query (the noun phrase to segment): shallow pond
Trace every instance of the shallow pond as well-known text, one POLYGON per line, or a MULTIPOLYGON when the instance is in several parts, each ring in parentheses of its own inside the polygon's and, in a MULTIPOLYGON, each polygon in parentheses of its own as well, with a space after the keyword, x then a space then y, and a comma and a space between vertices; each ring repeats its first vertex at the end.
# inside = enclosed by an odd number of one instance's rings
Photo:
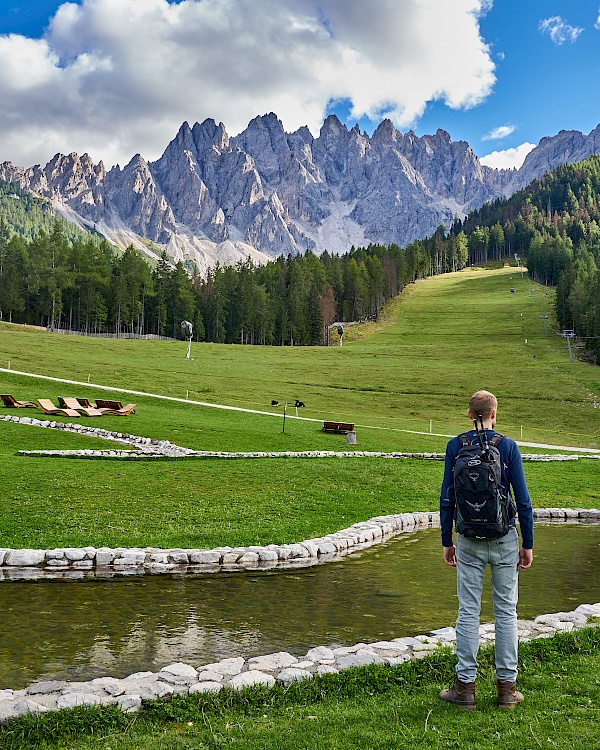
MULTIPOLYGON (((400 535, 391 541, 334 562, 301 569, 223 574, 149 575, 107 579, 0 581, 0 688, 24 686, 39 679, 85 679, 105 675, 122 677, 138 670, 156 670, 177 660, 199 665, 230 656, 250 656, 285 650, 299 656, 315 645, 344 645, 425 633, 454 623, 456 616, 455 571, 442 563, 439 529, 400 535)), ((600 525, 560 524, 536 525, 535 565, 520 576, 519 618, 530 619, 542 613, 575 609, 579 604, 600 602, 600 525)), ((481 622, 492 621, 491 594, 485 592, 481 622)))

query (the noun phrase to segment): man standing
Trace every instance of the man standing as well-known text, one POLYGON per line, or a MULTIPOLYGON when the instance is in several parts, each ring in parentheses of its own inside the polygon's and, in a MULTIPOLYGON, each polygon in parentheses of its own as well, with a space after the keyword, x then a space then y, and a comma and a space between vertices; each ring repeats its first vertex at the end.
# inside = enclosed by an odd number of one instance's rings
POLYGON ((524 698, 516 688, 518 656, 518 643, 516 607, 518 596, 518 570, 525 570, 531 566, 533 558, 533 511, 524 475, 520 452, 514 441, 495 432, 497 400, 489 391, 477 391, 469 401, 468 417, 473 421, 481 419, 488 443, 496 446, 500 456, 501 471, 500 484, 507 497, 512 487, 523 541, 520 549, 514 517, 508 521, 508 532, 497 538, 478 538, 459 533, 455 548, 452 534, 456 503, 454 480, 455 461, 462 447, 477 440, 476 429, 454 438, 448 443, 445 458, 445 468, 440 500, 440 514, 444 563, 457 569, 457 587, 459 610, 456 626, 456 652, 458 660, 454 687, 440 692, 440 698, 466 709, 475 709, 475 694, 482 586, 485 566, 490 564, 495 626, 495 649, 498 704, 501 708, 511 709, 524 698))

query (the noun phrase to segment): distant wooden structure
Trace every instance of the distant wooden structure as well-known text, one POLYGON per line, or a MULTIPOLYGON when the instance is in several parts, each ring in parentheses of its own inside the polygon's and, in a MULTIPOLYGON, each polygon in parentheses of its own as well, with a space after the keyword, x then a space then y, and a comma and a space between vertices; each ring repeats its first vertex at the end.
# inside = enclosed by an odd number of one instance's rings
POLYGON ((338 434, 346 434, 350 432, 354 432, 355 425, 350 423, 328 421, 324 421, 322 429, 323 432, 328 432, 338 434))

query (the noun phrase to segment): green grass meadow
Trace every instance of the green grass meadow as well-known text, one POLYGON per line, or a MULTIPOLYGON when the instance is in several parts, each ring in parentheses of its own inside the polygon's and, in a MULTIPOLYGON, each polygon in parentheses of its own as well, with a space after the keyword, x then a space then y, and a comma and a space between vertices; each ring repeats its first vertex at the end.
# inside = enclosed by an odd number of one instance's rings
MULTIPOLYGON (((59 335, 21 326, 0 325, 0 364, 12 370, 0 373, 0 389, 21 399, 64 396, 113 397, 138 403, 136 415, 81 418, 81 422, 159 439, 200 450, 249 451, 346 450, 345 437, 322 433, 320 419, 337 419, 357 423, 358 451, 443 451, 449 435, 469 427, 464 415, 469 395, 481 386, 492 390, 500 397, 499 429, 515 438, 557 445, 594 446, 600 443, 600 368, 569 360, 564 339, 543 328, 542 311, 552 311, 552 291, 521 278, 515 269, 467 271, 429 279, 408 288, 386 311, 385 319, 366 328, 349 327, 344 347, 263 347, 193 344, 193 360, 185 360, 186 342, 99 339, 59 335), (91 383, 184 399, 175 401, 103 391, 86 384, 91 383), (272 412, 275 416, 219 409, 186 402, 186 396, 193 400, 272 412), (76 386, 16 374, 14 370, 84 382, 76 386), (271 407, 271 399, 290 402, 284 431, 282 407, 271 407), (294 399, 307 403, 298 414, 318 421, 295 419, 294 399)), ((107 441, 1 421, 0 461, 3 511, 0 517, 0 546, 44 548, 82 545, 203 547, 290 542, 329 533, 378 514, 437 509, 442 468, 441 462, 355 458, 114 461, 19 457, 17 450, 110 447, 107 441)), ((575 463, 527 464, 526 469, 534 504, 541 507, 600 507, 597 461, 583 459, 575 463)), ((2 409, 2 413, 36 414, 31 410, 2 409)))
MULTIPOLYGON (((322 459, 292 458, 218 460, 206 459, 99 460, 21 457, 15 455, 15 449, 94 447, 107 442, 31 427, 1 423, 2 511, 0 518, 0 547, 51 548, 58 546, 147 546, 195 548, 293 542, 330 533, 376 515, 438 509, 442 461, 374 459, 370 458, 322 459)), ((600 508, 599 461, 583 459, 565 463, 527 463, 525 469, 535 506, 600 508)))
MULTIPOLYGON (((494 391, 500 399, 500 425, 510 436, 532 441, 584 446, 600 442, 600 412, 592 406, 600 400, 600 368, 568 360, 566 341, 553 333, 551 322, 546 336, 540 314, 552 315, 553 291, 521 277, 515 269, 492 270, 468 270, 420 281, 392 303, 385 322, 370 327, 371 335, 352 342, 356 329, 348 326, 344 347, 258 347, 234 345, 192 344, 192 360, 185 360, 186 342, 118 340, 56 335, 34 329, 0 324, 0 366, 23 371, 135 390, 200 401, 271 411, 271 400, 306 403, 300 415, 317 419, 336 419, 391 430, 387 438, 375 437, 366 429, 358 431, 361 449, 379 445, 398 446, 397 429, 429 431, 431 419, 434 433, 453 434, 463 427, 467 398, 480 387, 494 391)), ((19 380, 1 373, 2 387, 18 389, 19 398, 62 395, 66 386, 32 379, 19 380)), ((178 427, 162 413, 155 421, 146 409, 141 409, 135 423, 164 434, 178 427)), ((210 429, 212 421, 200 407, 189 407, 191 420, 210 429), (191 411, 203 415, 194 421, 191 411)), ((192 447, 213 447, 210 434, 184 435, 192 447)), ((92 389, 79 385, 77 395, 102 395, 92 389)), ((187 418, 188 411, 173 413, 187 418)))

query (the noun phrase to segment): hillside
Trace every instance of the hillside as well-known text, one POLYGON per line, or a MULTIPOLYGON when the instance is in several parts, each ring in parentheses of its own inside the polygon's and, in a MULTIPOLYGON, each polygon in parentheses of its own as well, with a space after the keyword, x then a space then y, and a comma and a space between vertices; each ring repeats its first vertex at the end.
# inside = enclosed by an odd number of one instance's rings
POLYGON ((484 262, 492 258, 499 258, 505 253, 517 253, 526 257, 530 275, 544 285, 557 285, 556 308, 558 324, 563 329, 572 329, 595 362, 600 358, 600 156, 593 156, 583 161, 559 167, 509 198, 495 201, 470 214, 464 222, 456 221, 452 228, 449 248, 463 232, 468 238, 470 262, 484 262))
POLYGON ((95 246, 78 243, 69 251, 66 236, 57 224, 45 242, 7 249, 0 273, 0 304, 7 319, 85 331, 178 336, 181 319, 193 321, 195 339, 223 343, 312 345, 330 342, 329 328, 333 323, 377 318, 383 305, 416 279, 455 271, 467 265, 499 263, 516 254, 527 259, 532 278, 545 285, 557 285, 557 298, 551 306, 562 329, 574 330, 591 362, 600 357, 600 156, 593 156, 583 162, 559 167, 509 198, 501 198, 472 212, 462 221, 456 217, 448 232, 443 224, 428 238, 416 240, 404 249, 396 245, 353 247, 341 256, 308 252, 258 265, 248 261, 232 266, 219 266, 204 277, 196 273, 190 281, 181 262, 173 269, 165 255, 151 272, 137 252, 129 248, 120 259, 106 246, 99 256, 95 246), (49 295, 47 280, 55 290, 49 295))
MULTIPOLYGON (((17 185, 0 180, 0 233, 4 240, 9 239, 12 234, 16 234, 27 240, 33 240, 40 232, 51 233, 57 222, 68 241, 89 239, 92 234, 73 223, 56 214, 49 200, 35 196, 28 192, 20 189, 17 185)), ((96 232, 94 236, 99 237, 96 232)))
MULTIPOLYGON (((261 347, 192 343, 192 360, 185 360, 185 342, 97 339, 64 336, 0 324, 0 363, 11 362, 11 369, 37 373, 199 401, 281 413, 281 408, 271 408, 271 400, 306 403, 299 416, 355 422, 359 425, 359 447, 364 450, 400 447, 408 438, 395 430, 410 429, 427 432, 433 419, 433 433, 452 434, 464 424, 465 405, 470 394, 482 386, 496 392, 502 404, 502 428, 513 437, 531 441, 588 446, 600 442, 598 410, 600 399, 600 369, 578 362, 570 363, 565 340, 546 330, 539 316, 552 311, 553 290, 522 277, 515 268, 490 271, 469 269, 424 280, 407 288, 388 313, 390 323, 379 322, 376 332, 358 342, 340 347, 261 347), (386 429, 369 430, 364 425, 386 429), (534 300, 527 290, 534 288, 534 300)), ((268 417, 261 438, 251 415, 231 415, 189 404, 172 405, 162 402, 152 407, 158 416, 146 423, 146 408, 135 416, 135 431, 195 448, 248 449, 281 445, 281 423, 268 417)), ((66 390, 64 386, 24 378, 5 372, 0 375, 6 393, 15 388, 20 398, 33 398, 66 390)), ((287 444, 316 448, 333 444, 315 424, 307 423, 301 437, 289 439, 287 444)), ((443 448, 443 439, 432 437, 426 443, 443 448)), ((94 391, 84 385, 77 388, 78 396, 94 391)))

